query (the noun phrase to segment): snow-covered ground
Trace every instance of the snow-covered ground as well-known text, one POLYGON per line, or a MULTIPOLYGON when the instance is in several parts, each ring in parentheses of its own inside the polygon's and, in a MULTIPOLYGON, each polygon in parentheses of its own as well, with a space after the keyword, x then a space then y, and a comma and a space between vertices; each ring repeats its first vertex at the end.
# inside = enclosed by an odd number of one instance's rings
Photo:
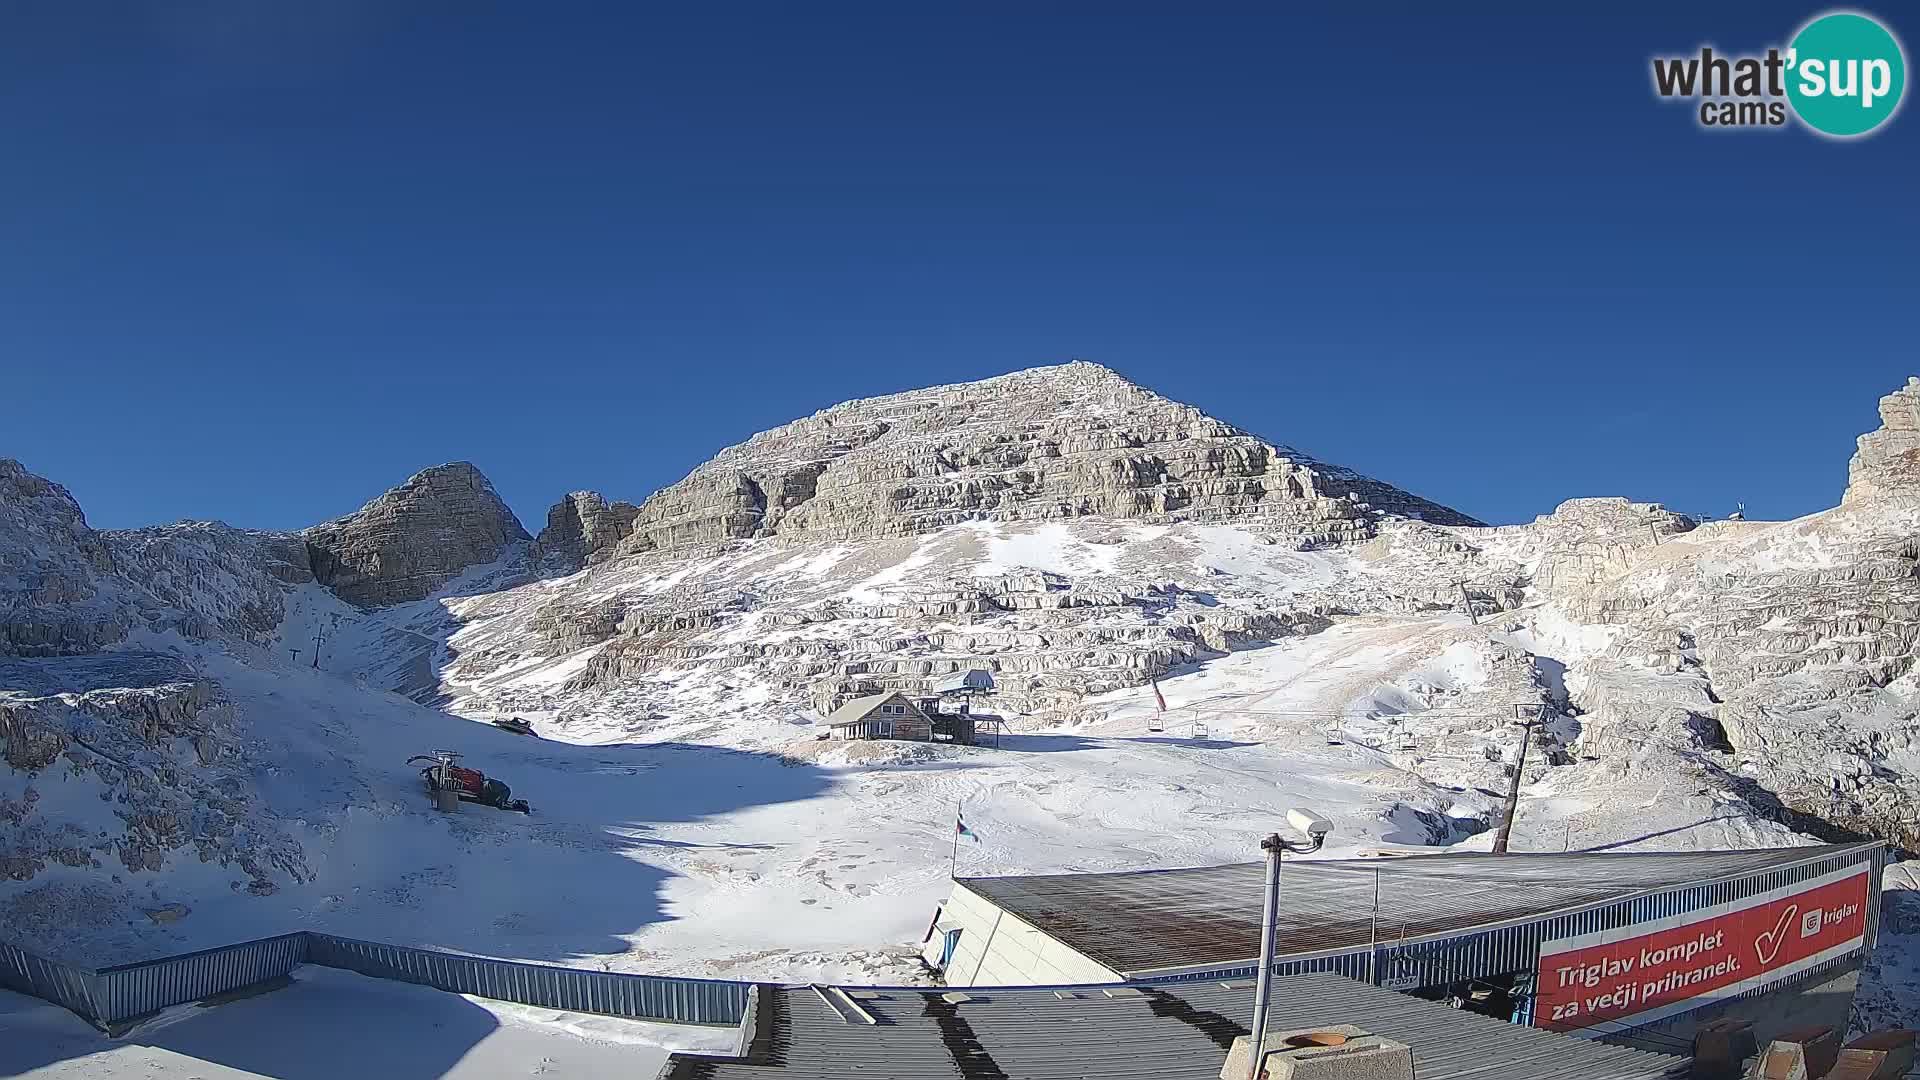
MULTIPOLYGON (((1119 690, 1092 700, 1102 720, 1006 735, 997 747, 819 741, 778 717, 728 728, 724 741, 579 744, 511 735, 289 660, 264 670, 209 651, 194 662, 240 705, 270 809, 304 849, 312 878, 260 898, 230 887, 234 872, 176 857, 160 875, 53 869, 9 896, 11 916, 40 946, 86 960, 166 953, 309 926, 379 940, 616 970, 738 978, 897 982, 919 977, 912 951, 953 870, 968 875, 1176 866, 1251 860, 1291 806, 1314 806, 1337 824, 1326 855, 1435 843, 1482 845, 1501 798, 1477 749, 1454 783, 1445 759, 1428 771, 1364 713, 1469 691, 1489 674, 1476 658, 1490 640, 1453 615, 1415 621, 1351 620, 1322 633, 1237 652, 1161 681, 1170 709, 1160 724, 1150 689, 1119 690), (467 804, 451 816, 430 811, 408 756, 448 746, 534 804, 530 817, 467 804), (69 912, 130 913, 76 935, 69 912), (136 913, 179 903, 191 914, 161 926, 136 913), (981 840, 953 846, 955 814, 962 812, 981 840)), ((1514 847, 1727 847, 1796 842, 1784 829, 1714 810, 1711 799, 1677 787, 1623 790, 1594 763, 1553 770, 1527 790, 1514 847)), ((1440 704, 1417 717, 1432 730, 1474 712, 1440 704)), ((1459 737, 1502 749, 1475 730, 1459 737)))
MULTIPOLYGON (((161 875, 118 875, 141 910, 184 901, 192 914, 160 927, 138 916, 84 937, 49 920, 40 942, 92 960, 129 948, 155 954, 313 925, 364 937, 530 959, 676 974, 884 981, 912 976, 910 948, 946 887, 955 812, 962 806, 983 842, 961 850, 961 874, 1195 864, 1248 858, 1290 804, 1323 806, 1342 823, 1341 845, 1425 842, 1392 816, 1404 801, 1441 811, 1448 796, 1424 787, 1362 746, 1248 741, 1219 723, 1209 739, 1149 731, 1138 702, 1117 703, 1112 720, 1080 730, 1006 735, 999 748, 805 742, 789 755, 674 742, 581 746, 502 733, 297 665, 266 673, 211 654, 199 663, 250 714, 266 765, 262 785, 278 818, 295 821, 315 879, 260 899, 226 887, 233 873, 179 859, 161 875), (466 763, 505 779, 537 809, 529 818, 468 804, 452 816, 431 812, 407 756, 445 746, 463 750, 466 763)), ((95 872, 53 869, 15 899, 18 914, 59 911, 78 894, 106 897, 95 872)), ((1230 674, 1210 670, 1166 683, 1176 700, 1189 679, 1208 694, 1240 683, 1230 674)), ((1279 648, 1248 655, 1291 666, 1302 661, 1279 648)))
POLYGON ((120 1038, 107 1038, 58 1006, 0 990, 0 1076, 45 1079, 238 1080, 269 1077, 284 1080, 339 1080, 343 1077, 444 1077, 453 1080, 493 1080, 545 1076, 653 1076, 673 1049, 732 1053, 738 1035, 731 1029, 654 1024, 531 1008, 314 967, 300 967, 283 988, 217 1004, 173 1008, 120 1038))

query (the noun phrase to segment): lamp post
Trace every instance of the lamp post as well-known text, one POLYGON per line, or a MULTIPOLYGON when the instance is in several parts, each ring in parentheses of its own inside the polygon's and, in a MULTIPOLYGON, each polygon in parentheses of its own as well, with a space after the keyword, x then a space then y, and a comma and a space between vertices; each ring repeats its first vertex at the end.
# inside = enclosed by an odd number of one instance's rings
POLYGON ((1267 862, 1258 978, 1252 1029, 1251 1053, 1248 1080, 1259 1080, 1262 1070, 1274 952, 1282 853, 1306 854, 1319 850, 1332 825, 1323 817, 1308 811, 1293 809, 1287 814, 1291 825, 1309 838, 1306 844, 1288 841, 1275 832, 1260 842, 1267 862))

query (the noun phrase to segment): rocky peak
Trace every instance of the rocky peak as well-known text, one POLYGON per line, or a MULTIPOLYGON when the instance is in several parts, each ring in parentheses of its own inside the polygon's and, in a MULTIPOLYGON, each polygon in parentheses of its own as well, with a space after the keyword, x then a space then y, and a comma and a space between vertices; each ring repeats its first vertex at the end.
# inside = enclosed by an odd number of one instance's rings
POLYGON ((1077 362, 843 403, 736 444, 646 501, 630 521, 602 530, 586 554, 612 539, 624 553, 680 549, 751 537, 846 540, 915 535, 968 520, 1027 521, 1099 516, 1165 521, 1258 518, 1297 528, 1308 541, 1370 536, 1372 509, 1447 524, 1478 524, 1464 514, 1253 436, 1187 405, 1166 399, 1095 363, 1077 362))
POLYGON ((1920 377, 1910 377, 1906 385, 1879 400, 1881 428, 1858 437, 1856 451, 1849 463, 1849 483, 1842 505, 1855 505, 1877 498, 1920 496, 1920 377))
POLYGON ((309 528, 304 534, 314 578, 351 603, 370 607, 425 598, 470 567, 496 561, 510 544, 529 540, 527 533, 484 476, 471 462, 456 462, 424 470, 352 514, 309 528))
POLYGON ((38 541, 32 550, 24 544, 0 549, 0 571, 9 579, 31 559, 46 562, 68 554, 99 571, 109 571, 113 565, 107 544, 87 523, 81 507, 65 487, 30 472, 16 459, 0 459, 0 522, 9 537, 38 541))

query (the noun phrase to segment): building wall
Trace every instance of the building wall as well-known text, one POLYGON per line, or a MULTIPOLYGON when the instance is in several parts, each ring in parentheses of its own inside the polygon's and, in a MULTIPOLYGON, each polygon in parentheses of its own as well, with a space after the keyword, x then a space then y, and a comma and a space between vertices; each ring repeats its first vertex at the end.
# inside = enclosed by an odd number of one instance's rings
POLYGON ((942 928, 961 928, 962 934, 946 973, 946 983, 955 986, 985 986, 1050 985, 1119 982, 1121 976, 1064 945, 955 882, 939 919, 942 928))

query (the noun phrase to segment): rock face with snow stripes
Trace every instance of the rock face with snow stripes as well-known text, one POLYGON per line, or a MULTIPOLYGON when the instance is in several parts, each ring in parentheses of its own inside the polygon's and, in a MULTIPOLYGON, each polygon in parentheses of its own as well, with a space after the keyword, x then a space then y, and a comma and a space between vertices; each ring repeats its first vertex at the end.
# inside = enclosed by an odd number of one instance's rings
MULTIPOLYGON (((579 562, 603 558, 610 543, 622 554, 682 550, 753 537, 841 540, 920 535, 961 521, 1039 521, 1093 517, 1153 521, 1220 521, 1255 518, 1287 524, 1312 541, 1366 538, 1376 510, 1455 526, 1477 523, 1461 513, 1241 431, 1190 406, 1163 398, 1096 364, 1077 362, 982 380, 842 403, 727 448, 679 482, 652 495, 633 519, 591 534, 579 562)), ((554 510, 562 526, 579 512, 563 504, 554 510)))

